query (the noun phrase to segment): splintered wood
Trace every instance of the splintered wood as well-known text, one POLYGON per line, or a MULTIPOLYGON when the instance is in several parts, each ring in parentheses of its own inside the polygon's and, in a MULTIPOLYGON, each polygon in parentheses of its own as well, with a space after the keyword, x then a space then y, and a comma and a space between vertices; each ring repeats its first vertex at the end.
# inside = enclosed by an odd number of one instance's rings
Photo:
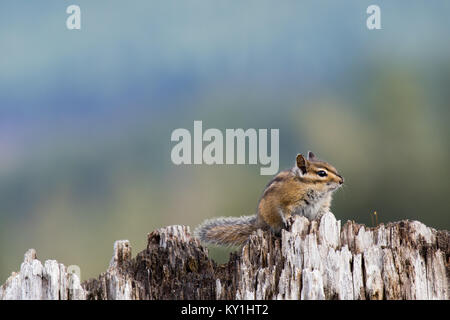
POLYGON ((341 228, 341 222, 337 221, 332 213, 327 213, 318 221, 309 221, 303 217, 298 217, 293 223, 290 231, 283 231, 281 240, 275 239, 261 232, 256 235, 252 235, 251 240, 243 249, 241 264, 242 273, 237 291, 236 298, 255 299, 449 299, 449 233, 445 231, 437 231, 428 227, 417 221, 405 221, 380 225, 376 228, 366 228, 353 222, 348 222, 341 228), (252 260, 256 254, 268 261, 276 261, 265 265, 252 260), (281 276, 276 280, 268 276, 277 273, 281 276), (277 246, 281 246, 281 250, 276 250, 277 246), (273 246, 267 245, 270 240, 273 246), (272 256, 277 258, 267 259, 272 256))
POLYGON ((44 266, 36 257, 36 250, 30 249, 24 254, 24 261, 21 265, 20 272, 14 273, 9 277, 4 285, 0 287, 0 300, 76 300, 85 299, 85 292, 81 286, 78 276, 74 273, 68 272, 65 266, 54 260, 49 260, 45 261, 44 266))
POLYGON ((342 226, 332 213, 327 213, 318 221, 310 221, 303 217, 295 217, 289 231, 283 230, 280 239, 270 233, 259 230, 252 235, 246 245, 237 253, 231 254, 228 263, 218 265, 208 257, 208 251, 190 233, 188 226, 171 226, 149 233, 147 249, 132 257, 130 243, 126 240, 116 241, 110 267, 97 278, 80 283, 79 278, 62 264, 50 259, 43 264, 36 257, 34 249, 27 251, 19 273, 13 273, 0 289, 0 299, 230 299, 449 299, 450 255, 450 236, 448 231, 437 231, 417 221, 406 221, 384 224, 371 228, 349 221, 342 226))

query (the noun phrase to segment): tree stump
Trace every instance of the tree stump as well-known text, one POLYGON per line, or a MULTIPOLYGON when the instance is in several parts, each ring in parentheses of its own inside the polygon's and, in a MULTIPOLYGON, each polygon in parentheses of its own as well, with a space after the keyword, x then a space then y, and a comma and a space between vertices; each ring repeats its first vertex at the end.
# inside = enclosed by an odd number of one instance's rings
POLYGON ((237 253, 232 253, 227 263, 218 265, 208 257, 208 251, 191 233, 188 226, 171 226, 159 229, 149 234, 147 248, 133 258, 130 243, 126 240, 115 241, 113 257, 108 269, 95 279, 90 279, 82 283, 75 273, 70 273, 65 266, 49 259, 42 265, 33 249, 28 250, 19 272, 12 274, 0 288, 0 299, 94 299, 98 300, 129 299, 443 299, 449 300, 450 256, 450 232, 438 231, 417 221, 403 221, 378 225, 372 229, 349 220, 342 227, 331 212, 326 214, 318 221, 310 221, 303 217, 295 217, 289 229, 282 231, 281 237, 276 237, 269 232, 257 231, 252 234, 247 244, 237 253))

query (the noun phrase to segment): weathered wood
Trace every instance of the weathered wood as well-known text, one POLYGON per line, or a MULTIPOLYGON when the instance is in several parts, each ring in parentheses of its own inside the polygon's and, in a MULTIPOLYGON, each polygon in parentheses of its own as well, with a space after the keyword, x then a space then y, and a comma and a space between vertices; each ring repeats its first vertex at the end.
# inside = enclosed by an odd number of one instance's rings
POLYGON ((36 258, 36 253, 32 248, 27 252, 19 273, 14 273, 0 289, 0 299, 449 299, 450 271, 450 236, 448 231, 438 231, 417 221, 406 221, 384 224, 371 228, 349 221, 342 226, 332 213, 327 213, 318 221, 310 221, 302 216, 291 220, 290 231, 284 230, 279 238, 260 230, 254 233, 240 252, 231 254, 228 263, 218 265, 208 257, 208 251, 196 238, 192 237, 188 227, 174 226, 159 229, 149 234, 147 248, 132 259, 131 246, 127 240, 115 241, 113 257, 108 269, 97 278, 80 283, 76 275, 68 272, 64 266, 50 259, 43 264, 36 258))
POLYGON ((54 260, 46 260, 44 265, 37 259, 35 249, 29 249, 24 256, 24 261, 21 265, 20 272, 12 274, 0 288, 0 300, 70 300, 76 300, 85 299, 85 290, 80 286, 80 281, 75 273, 68 273, 66 267, 54 260))

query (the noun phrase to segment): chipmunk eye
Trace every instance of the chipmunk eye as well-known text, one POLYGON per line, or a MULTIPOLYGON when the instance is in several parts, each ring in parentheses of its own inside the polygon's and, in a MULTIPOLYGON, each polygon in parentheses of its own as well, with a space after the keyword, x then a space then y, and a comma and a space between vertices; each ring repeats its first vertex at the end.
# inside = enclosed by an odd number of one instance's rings
POLYGON ((319 177, 323 177, 327 176, 327 175, 326 171, 322 170, 320 170, 317 172, 317 175, 321 176, 319 177))

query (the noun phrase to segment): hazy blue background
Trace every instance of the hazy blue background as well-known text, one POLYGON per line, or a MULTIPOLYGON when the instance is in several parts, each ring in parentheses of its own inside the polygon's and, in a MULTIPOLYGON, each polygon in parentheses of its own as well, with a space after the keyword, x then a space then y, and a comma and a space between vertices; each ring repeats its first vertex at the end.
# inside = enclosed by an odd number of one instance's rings
MULTIPOLYGON (((260 1, 125 1, 101 0, 43 1, 1 0, 0 5, 0 284, 13 271, 18 270, 25 250, 36 247, 39 259, 55 259, 67 265, 79 264, 84 280, 105 270, 110 259, 114 239, 130 239, 135 254, 145 247, 146 234, 156 228, 171 224, 186 224, 194 227, 204 219, 215 216, 253 214, 260 194, 270 177, 259 175, 259 166, 174 166, 170 160, 170 133, 177 128, 193 129, 193 120, 203 120, 203 128, 280 128, 280 169, 291 166, 297 153, 312 150, 336 166, 346 178, 346 188, 336 194, 332 212, 344 222, 348 219, 372 225, 370 215, 376 209, 382 222, 414 218, 438 229, 450 229, 450 142, 449 115, 450 99, 450 1, 260 1), (366 8, 371 4, 380 4, 383 30, 369 31, 366 27, 366 8), (66 30, 66 7, 72 4, 81 5, 82 31, 66 30)), ((227 259, 225 250, 213 250, 212 255, 220 261, 227 259)))

